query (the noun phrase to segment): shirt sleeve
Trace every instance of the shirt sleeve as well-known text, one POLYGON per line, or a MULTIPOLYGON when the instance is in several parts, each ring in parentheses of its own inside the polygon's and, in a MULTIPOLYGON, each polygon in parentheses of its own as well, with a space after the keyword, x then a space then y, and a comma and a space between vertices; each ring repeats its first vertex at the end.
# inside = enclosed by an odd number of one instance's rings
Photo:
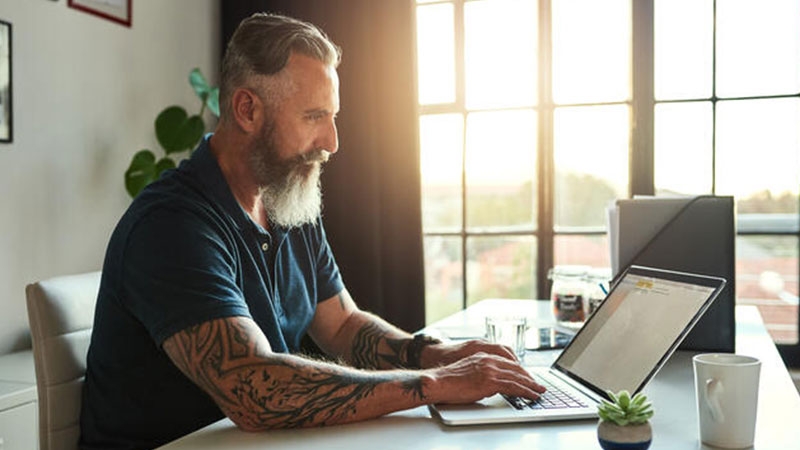
POLYGON ((237 266, 236 247, 232 242, 233 236, 228 235, 224 229, 199 212, 158 209, 145 216, 131 232, 125 246, 121 277, 123 295, 121 300, 126 308, 141 322, 158 345, 174 334, 191 326, 222 317, 241 316, 251 317, 237 280, 241 276, 237 266))

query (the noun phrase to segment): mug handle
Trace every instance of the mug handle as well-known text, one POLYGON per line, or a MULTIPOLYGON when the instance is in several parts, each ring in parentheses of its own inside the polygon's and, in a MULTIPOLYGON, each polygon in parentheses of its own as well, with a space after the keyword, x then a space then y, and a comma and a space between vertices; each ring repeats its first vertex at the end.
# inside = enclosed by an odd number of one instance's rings
POLYGON ((710 378, 706 380, 705 389, 705 402, 711 413, 712 418, 717 422, 724 422, 724 415, 720 406, 719 399, 719 395, 725 390, 719 379, 710 378))

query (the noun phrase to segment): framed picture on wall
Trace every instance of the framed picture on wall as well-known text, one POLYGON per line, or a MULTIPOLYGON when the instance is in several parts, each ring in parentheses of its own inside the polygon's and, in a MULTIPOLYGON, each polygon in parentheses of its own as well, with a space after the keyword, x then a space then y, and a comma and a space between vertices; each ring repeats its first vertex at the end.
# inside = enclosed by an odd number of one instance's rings
POLYGON ((12 120, 13 116, 12 101, 12 28, 11 23, 0 20, 0 142, 5 142, 10 143, 13 139, 13 124, 12 120))
POLYGON ((68 0, 68 6, 118 23, 130 27, 132 22, 132 0, 68 0))

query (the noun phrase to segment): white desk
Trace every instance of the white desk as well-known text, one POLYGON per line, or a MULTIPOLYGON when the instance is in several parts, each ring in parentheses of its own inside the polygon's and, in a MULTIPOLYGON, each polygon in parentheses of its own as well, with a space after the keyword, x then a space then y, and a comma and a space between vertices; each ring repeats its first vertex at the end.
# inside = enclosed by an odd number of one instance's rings
POLYGON ((38 433, 37 425, 38 421, 37 396, 33 358, 31 351, 25 351, 0 356, 0 450, 33 450, 37 449, 38 433))
MULTIPOLYGON (((427 449, 432 450, 503 449, 599 449, 596 437, 596 420, 589 421, 447 428, 431 419, 427 409, 421 407, 361 423, 313 429, 282 430, 259 433, 249 433, 238 430, 230 420, 224 419, 165 446, 163 450, 191 449, 195 450, 214 449, 244 450, 257 449, 427 449)), ((736 312, 738 353, 756 356, 762 360, 762 366, 755 448, 759 450, 800 448, 800 398, 776 349, 765 329, 757 310, 752 306, 738 306, 736 312)), ((651 421, 654 436, 651 449, 690 449, 707 448, 699 443, 691 361, 692 352, 677 352, 644 390, 656 407, 656 414, 651 421)), ((433 325, 447 331, 465 327, 479 329, 484 312, 510 307, 506 300, 488 300, 433 325)), ((514 301, 513 308, 526 308, 534 322, 541 322, 539 314, 547 310, 547 302, 514 301)), ((554 358, 553 353, 529 352, 525 362, 554 358)))

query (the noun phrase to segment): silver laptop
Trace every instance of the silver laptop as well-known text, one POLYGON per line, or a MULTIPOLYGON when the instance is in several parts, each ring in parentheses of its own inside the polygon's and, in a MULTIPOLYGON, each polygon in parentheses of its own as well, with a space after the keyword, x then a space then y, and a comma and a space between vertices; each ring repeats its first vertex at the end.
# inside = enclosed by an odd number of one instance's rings
POLYGON ((721 291, 727 282, 721 278, 636 266, 631 266, 618 280, 601 305, 578 332, 550 367, 528 367, 536 380, 548 387, 548 392, 535 402, 496 395, 468 405, 429 405, 432 415, 447 425, 460 425, 586 419, 598 417, 596 407, 608 390, 615 392, 625 389, 634 394, 640 391, 662 366, 721 291))

